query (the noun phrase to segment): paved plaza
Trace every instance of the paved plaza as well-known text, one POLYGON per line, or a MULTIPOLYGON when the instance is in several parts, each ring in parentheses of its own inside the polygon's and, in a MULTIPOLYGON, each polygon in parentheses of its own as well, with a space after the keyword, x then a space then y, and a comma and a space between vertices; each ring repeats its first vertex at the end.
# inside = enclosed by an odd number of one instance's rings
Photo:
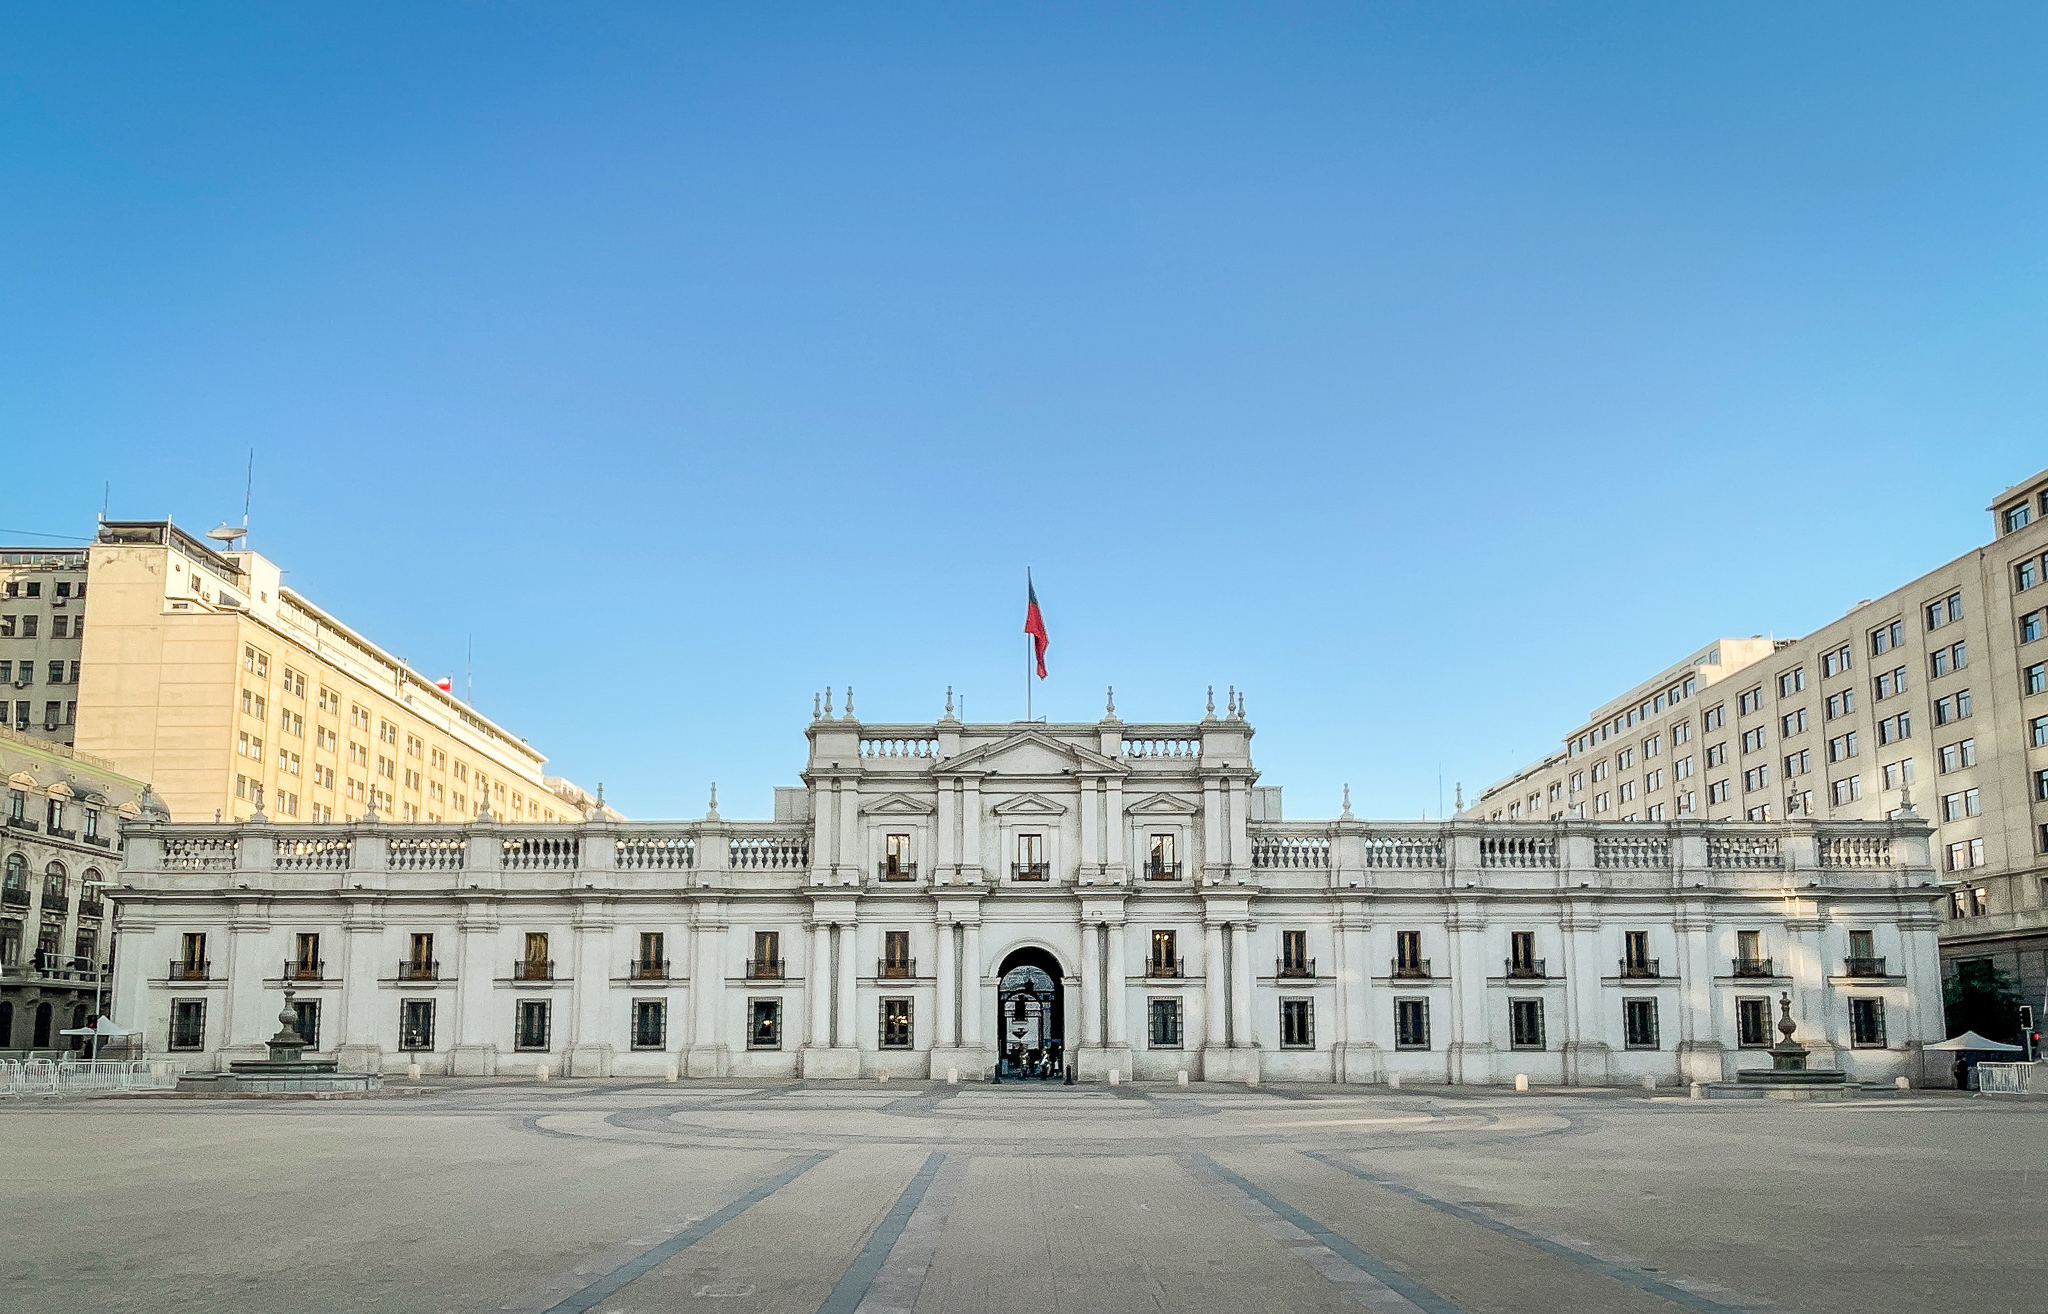
POLYGON ((1935 1092, 1841 1104, 1693 1101, 1617 1092, 1537 1093, 1202 1087, 477 1081, 353 1101, 70 1099, 0 1108, 11 1160, 0 1202, 0 1305, 18 1311, 379 1311, 657 1314, 663 1312, 1359 1311, 1486 1311, 2048 1311, 2043 1205, 2048 1202, 2048 1105, 1935 1092))

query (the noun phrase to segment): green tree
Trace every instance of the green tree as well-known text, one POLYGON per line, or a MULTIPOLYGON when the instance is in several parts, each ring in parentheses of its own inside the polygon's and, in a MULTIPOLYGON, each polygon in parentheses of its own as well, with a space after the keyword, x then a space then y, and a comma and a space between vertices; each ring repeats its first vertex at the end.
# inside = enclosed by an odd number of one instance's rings
POLYGON ((1951 1038, 1972 1030, 1987 1039, 2009 1043, 2018 1042, 2020 998, 2012 980, 1987 959, 1959 961, 1944 990, 1947 1033, 1951 1038))

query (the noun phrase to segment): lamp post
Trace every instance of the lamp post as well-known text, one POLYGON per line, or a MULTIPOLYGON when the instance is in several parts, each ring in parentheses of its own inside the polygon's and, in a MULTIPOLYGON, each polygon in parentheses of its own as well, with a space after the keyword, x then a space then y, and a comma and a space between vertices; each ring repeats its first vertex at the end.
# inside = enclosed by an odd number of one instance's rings
MULTIPOLYGON (((105 977, 104 969, 95 967, 95 994, 93 1014, 94 1034, 91 1039, 91 1060, 96 1061, 100 1039, 99 1022, 103 1014, 100 1006, 105 977)), ((103 958, 104 962, 110 964, 113 956, 115 940, 118 930, 118 910, 117 906, 107 920, 108 939, 103 958)), ((86 889, 103 889, 111 887, 112 881, 85 881, 80 883, 86 889)))

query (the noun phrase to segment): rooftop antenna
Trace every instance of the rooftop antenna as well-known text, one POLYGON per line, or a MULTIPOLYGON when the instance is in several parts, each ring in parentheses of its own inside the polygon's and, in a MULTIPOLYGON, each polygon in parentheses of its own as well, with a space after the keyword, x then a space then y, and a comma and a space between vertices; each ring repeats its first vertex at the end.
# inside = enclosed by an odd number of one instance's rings
POLYGON ((473 706, 473 631, 467 637, 465 672, 465 702, 473 706))
POLYGON ((237 539, 245 539, 248 532, 250 506, 253 494, 253 467, 254 449, 250 448, 245 485, 245 499, 243 520, 239 528, 225 523, 207 532, 207 537, 221 543, 223 547, 232 550, 237 539))

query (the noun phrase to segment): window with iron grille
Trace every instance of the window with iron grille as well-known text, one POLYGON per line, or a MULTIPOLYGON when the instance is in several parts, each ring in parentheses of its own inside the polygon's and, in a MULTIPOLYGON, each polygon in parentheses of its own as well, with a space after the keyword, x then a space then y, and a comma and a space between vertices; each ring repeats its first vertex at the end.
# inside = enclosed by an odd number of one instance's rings
POLYGON ((1396 1045, 1397 1049, 1425 1050, 1430 1048, 1430 1037, 1428 1001, 1424 999, 1397 999, 1395 1003, 1396 1011, 1396 1045))
POLYGON ((402 1000, 401 1007, 399 1049, 407 1051, 428 1051, 434 1048, 435 1001, 430 999, 402 1000))
POLYGON ((664 1000, 634 1000, 632 1048, 644 1050, 665 1048, 666 1040, 666 1017, 664 1000))
POLYGON ((1314 1044, 1312 1001, 1307 999, 1282 999, 1280 1003, 1281 1048, 1312 1048, 1314 1044))
POLYGON ((198 1050, 203 1048, 204 1034, 205 1000, 177 1000, 173 1002, 168 1047, 172 1050, 198 1050))
POLYGON ((1655 1049, 1659 1047, 1657 1001, 1652 998, 1624 999, 1625 1045, 1632 1049, 1655 1049))
POLYGON ((527 1051, 545 1050, 549 1048, 550 1013, 549 1002, 544 1000, 520 1000, 516 1006, 515 1049, 527 1051))
POLYGON ((1541 1049, 1545 1046, 1542 1001, 1538 999, 1511 999, 1510 1004, 1511 1044, 1516 1049, 1541 1049))
POLYGON ((753 1049, 779 1049, 781 1041, 781 1001, 776 999, 755 999, 749 1001, 749 1019, 748 1048, 753 1049))
POLYGON ((1883 1000, 1876 998, 1853 997, 1849 1000, 1851 1043, 1853 1047, 1884 1047, 1886 1043, 1883 1000))
POLYGON ((1737 1016, 1738 1046, 1745 1048, 1767 1048, 1771 1042, 1771 1003, 1767 997, 1739 997, 1736 1002, 1737 1016))
POLYGON ((1150 1041, 1151 1048, 1178 1048, 1182 1045, 1181 1030, 1181 1001, 1177 998, 1154 998, 1149 1001, 1150 1041))
POLYGON ((306 1000, 294 999, 293 1004, 296 1015, 294 1029, 305 1042, 308 1049, 319 1050, 319 1036, 320 1004, 318 1000, 306 1000))
POLYGON ((912 1000, 908 998, 885 998, 880 1001, 880 1046, 885 1049, 909 1049, 913 1047, 912 1000))

